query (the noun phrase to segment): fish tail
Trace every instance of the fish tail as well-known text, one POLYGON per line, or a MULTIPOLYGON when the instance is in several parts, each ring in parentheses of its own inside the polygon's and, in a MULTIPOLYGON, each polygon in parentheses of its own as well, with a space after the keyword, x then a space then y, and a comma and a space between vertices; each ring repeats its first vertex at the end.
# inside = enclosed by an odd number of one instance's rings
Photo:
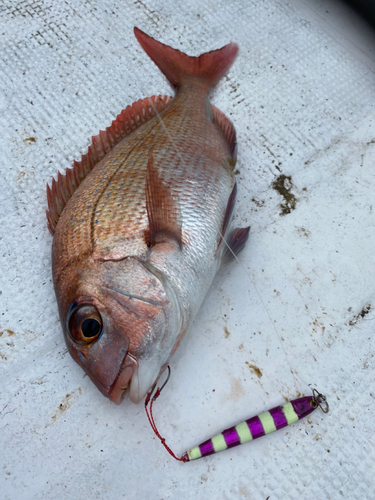
POLYGON ((231 43, 225 46, 220 49, 205 53, 197 57, 192 57, 157 41, 140 30, 135 27, 134 33, 138 41, 144 50, 169 80, 173 87, 179 88, 185 79, 190 79, 193 77, 201 80, 203 85, 208 90, 216 85, 221 78, 229 69, 233 63, 238 52, 238 47, 235 43, 231 43))

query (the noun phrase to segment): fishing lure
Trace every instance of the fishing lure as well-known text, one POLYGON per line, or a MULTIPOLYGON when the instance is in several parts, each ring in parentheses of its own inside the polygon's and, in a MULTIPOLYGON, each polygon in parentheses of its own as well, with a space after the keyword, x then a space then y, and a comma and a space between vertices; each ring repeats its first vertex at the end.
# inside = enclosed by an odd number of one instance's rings
POLYGON ((152 411, 153 404, 160 394, 169 379, 170 373, 170 369, 168 365, 169 370, 167 379, 161 387, 157 389, 154 396, 151 398, 155 385, 148 394, 145 401, 145 407, 148 418, 155 433, 167 450, 175 459, 183 462, 187 462, 213 454, 248 442, 275 431, 293 423, 305 417, 314 411, 318 406, 326 414, 329 410, 329 406, 327 402, 326 397, 313 388, 313 395, 299 398, 273 408, 225 430, 193 448, 186 451, 181 457, 177 457, 167 445, 164 438, 162 438, 156 427, 152 411), (150 407, 148 412, 148 403, 151 401, 150 407))

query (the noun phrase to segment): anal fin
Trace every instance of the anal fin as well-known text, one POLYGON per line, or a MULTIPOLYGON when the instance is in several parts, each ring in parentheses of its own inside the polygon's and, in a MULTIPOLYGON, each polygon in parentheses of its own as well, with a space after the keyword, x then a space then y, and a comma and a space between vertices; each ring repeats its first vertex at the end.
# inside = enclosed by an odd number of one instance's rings
POLYGON ((245 228, 237 228, 232 231, 229 236, 223 244, 225 245, 223 252, 221 265, 222 267, 228 264, 238 256, 245 246, 249 236, 250 230, 250 226, 245 228))
POLYGON ((147 244, 151 246, 164 241, 165 237, 172 236, 177 242, 181 249, 182 246, 181 216, 179 207, 177 203, 171 195, 170 191, 161 178, 157 169, 154 164, 154 160, 152 151, 150 151, 147 168, 146 185, 146 205, 149 223, 149 234, 146 236, 147 244))

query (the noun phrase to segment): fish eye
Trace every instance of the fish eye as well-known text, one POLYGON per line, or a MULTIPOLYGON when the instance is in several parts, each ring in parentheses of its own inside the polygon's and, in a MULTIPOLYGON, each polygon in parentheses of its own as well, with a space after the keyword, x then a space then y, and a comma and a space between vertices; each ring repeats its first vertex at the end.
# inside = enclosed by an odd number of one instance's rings
POLYGON ((96 337, 100 331, 101 327, 99 321, 93 318, 89 318, 84 320, 81 326, 81 330, 83 335, 85 338, 89 338, 96 337))
POLYGON ((102 328, 102 320, 100 314, 94 306, 90 305, 82 305, 73 311, 69 319, 68 326, 70 335, 75 342, 82 344, 89 344, 96 340, 100 335, 102 328))

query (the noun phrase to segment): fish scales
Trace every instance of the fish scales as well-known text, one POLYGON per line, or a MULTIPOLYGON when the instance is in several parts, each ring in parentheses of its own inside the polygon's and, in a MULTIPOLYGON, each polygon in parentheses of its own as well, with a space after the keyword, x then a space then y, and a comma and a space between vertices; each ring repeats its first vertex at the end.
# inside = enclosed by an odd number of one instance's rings
MULTIPOLYGON (((211 225, 217 238, 218 216, 226 205, 229 190, 233 187, 233 178, 228 172, 228 178, 222 182, 223 186, 217 185, 220 181, 216 166, 223 156, 229 157, 229 149, 217 127, 209 122, 212 126, 209 131, 194 119, 194 104, 185 111, 185 115, 178 121, 173 115, 170 123, 169 116, 164 113, 154 118, 121 141, 97 166, 89 175, 90 184, 83 183, 74 194, 61 219, 60 226, 66 230, 62 233, 57 227, 54 239, 54 247, 64 247, 66 259, 75 258, 85 250, 90 239, 90 250, 96 253, 113 244, 138 234, 143 243, 143 233, 148 226, 148 222, 144 192, 149 149, 153 148, 155 160, 159 164, 165 180, 169 185, 172 195, 185 201, 181 207, 186 215, 186 219, 193 228, 195 222, 204 224, 208 230, 211 225), (202 218, 199 206, 209 210, 213 218, 207 217, 202 218), (217 143, 222 146, 221 151, 215 150, 211 145, 217 143), (202 148, 202 142, 211 144, 210 150, 202 148), (174 169, 168 168, 169 161, 173 161, 174 169), (217 196, 219 189, 223 190, 222 196, 217 196), (189 131, 182 134, 180 129, 189 131), (139 210, 133 209, 136 204, 139 210), (164 129, 168 129, 168 137, 164 129)), ((179 109, 179 103, 175 102, 170 114, 179 109)))
MULTIPOLYGON (((176 97, 162 109, 114 145, 75 189, 57 221, 53 242, 53 278, 63 328, 68 347, 73 357, 85 370, 103 393, 117 403, 121 402, 125 389, 130 387, 130 398, 138 403, 152 384, 162 373, 185 331, 189 328, 206 294, 227 250, 222 241, 222 229, 228 225, 224 219, 232 214, 232 206, 228 212, 228 201, 235 185, 233 170, 235 162, 235 134, 233 126, 221 113, 209 104, 208 92, 234 60, 238 48, 233 44, 197 58, 192 58, 159 43, 135 29, 137 39, 177 89, 176 97), (159 60, 160 52, 170 61, 169 66, 159 60)), ((231 251, 237 253, 244 247, 249 230, 245 227, 234 240, 231 251)), ((100 135, 101 145, 112 138, 108 131, 100 135)), ((50 204, 50 214, 60 212, 50 204)), ((93 144, 97 146, 98 138, 93 138, 93 144)))

